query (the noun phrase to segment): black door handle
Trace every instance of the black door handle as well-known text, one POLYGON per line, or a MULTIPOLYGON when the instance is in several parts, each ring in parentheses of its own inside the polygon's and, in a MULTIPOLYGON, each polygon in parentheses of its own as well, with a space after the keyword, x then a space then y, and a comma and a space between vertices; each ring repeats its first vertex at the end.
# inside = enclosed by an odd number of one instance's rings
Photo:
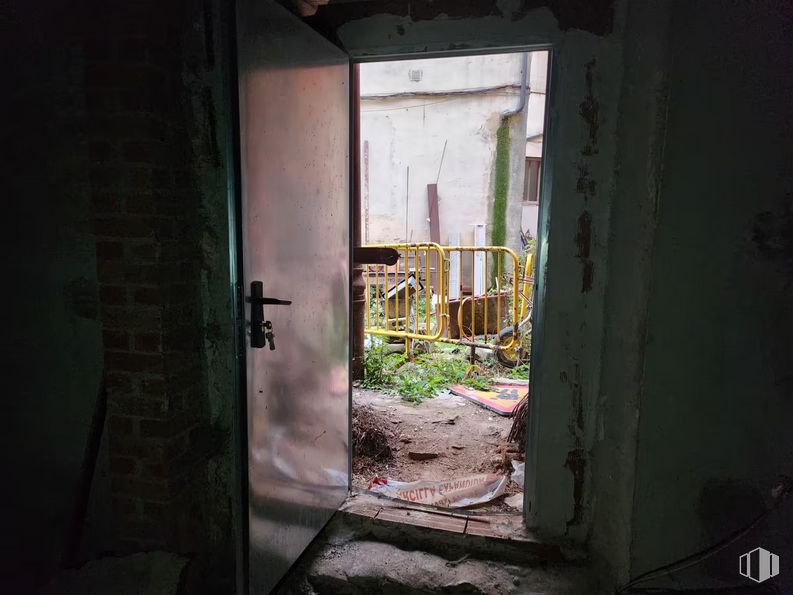
POLYGON ((264 319, 264 305, 290 305, 292 300, 284 300, 273 298, 263 297, 263 285, 261 281, 253 281, 251 284, 251 295, 245 300, 251 304, 251 348, 263 348, 268 342, 271 350, 274 350, 274 336, 272 330, 272 324, 264 319))

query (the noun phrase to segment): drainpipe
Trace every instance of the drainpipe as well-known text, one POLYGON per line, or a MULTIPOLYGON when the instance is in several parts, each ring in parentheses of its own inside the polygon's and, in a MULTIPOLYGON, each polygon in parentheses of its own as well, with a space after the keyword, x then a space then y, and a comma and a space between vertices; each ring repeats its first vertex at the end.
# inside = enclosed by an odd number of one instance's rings
POLYGON ((523 111, 525 107, 527 98, 527 84, 528 66, 529 52, 522 53, 520 93, 517 107, 513 110, 502 113, 502 121, 523 111))

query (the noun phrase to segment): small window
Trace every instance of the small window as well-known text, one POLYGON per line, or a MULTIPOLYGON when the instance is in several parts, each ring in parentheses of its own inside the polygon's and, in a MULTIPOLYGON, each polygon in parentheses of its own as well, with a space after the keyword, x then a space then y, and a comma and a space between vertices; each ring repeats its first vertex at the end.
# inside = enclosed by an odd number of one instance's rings
POLYGON ((423 74, 423 70, 419 69, 414 70, 410 69, 408 73, 409 77, 409 80, 413 82, 419 82, 422 80, 423 74))
POLYGON ((536 157, 526 157, 525 166, 526 167, 524 181, 524 194, 523 201, 529 203, 539 203, 540 185, 541 159, 536 157))

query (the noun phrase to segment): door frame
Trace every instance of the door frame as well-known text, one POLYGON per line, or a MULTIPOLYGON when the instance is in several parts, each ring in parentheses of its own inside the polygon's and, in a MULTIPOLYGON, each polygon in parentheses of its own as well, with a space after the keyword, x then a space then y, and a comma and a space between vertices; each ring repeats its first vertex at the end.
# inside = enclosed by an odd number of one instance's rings
MULTIPOLYGON (((463 50, 438 50, 434 51, 374 54, 350 58, 351 74, 356 65, 377 62, 398 61, 544 51, 548 51, 542 154, 541 159, 537 242, 533 304, 532 339, 529 376, 530 407, 527 422, 527 441, 525 447, 526 472, 524 482, 524 496, 523 517, 525 525, 530 525, 537 512, 532 506, 536 489, 536 473, 530 471, 537 468, 538 450, 537 432, 538 416, 536 385, 536 371, 542 363, 547 277, 548 238, 550 229, 550 210, 552 195, 553 152, 548 149, 555 141, 557 125, 554 111, 558 63, 555 58, 556 44, 548 42, 522 45, 496 46, 489 45, 481 48, 467 48, 463 50)), ((360 119, 350 118, 351 131, 350 135, 351 175, 354 171, 353 160, 357 158, 358 150, 353 144, 356 138, 355 131, 360 125, 360 119)), ((351 225, 360 225, 360 221, 354 221, 354 208, 353 185, 350 184, 350 215, 351 225)), ((350 341, 352 341, 352 297, 350 297, 350 341)), ((350 432, 352 424, 352 391, 350 386, 350 432)), ((352 343, 349 351, 352 357, 352 343)), ((351 232, 351 250, 352 254, 352 236, 351 232)))
MULTIPOLYGON (((242 217, 240 133, 237 56, 236 1, 219 5, 219 44, 221 56, 221 114, 225 115, 225 132, 222 139, 227 160, 226 175, 226 201, 228 210, 230 319, 233 328, 235 372, 231 398, 233 410, 232 417, 233 476, 232 511, 235 548, 237 593, 248 594, 250 586, 249 578, 248 463, 246 339, 242 252, 242 217)), ((536 259, 535 271, 532 350, 530 362, 529 392, 532 396, 527 424, 526 464, 527 470, 524 488, 524 522, 530 525, 537 512, 531 506, 536 489, 536 469, 538 457, 537 427, 539 422, 537 413, 536 370, 542 363, 544 329, 550 206, 552 197, 553 152, 547 149, 556 143, 556 117, 558 70, 557 43, 549 41, 505 46, 477 45, 458 50, 411 51, 353 56, 335 40, 329 40, 346 52, 349 58, 351 82, 355 66, 362 63, 540 51, 548 51, 546 92, 536 259)), ((349 272, 353 270, 353 188, 352 179, 357 151, 353 145, 356 127, 360 125, 359 118, 350 118, 350 170, 351 182, 349 186, 350 249, 349 272)), ((348 389, 349 409, 348 432, 351 436, 352 382, 348 389)), ((352 286, 348 293, 350 313, 349 338, 352 342, 352 286)), ((350 447, 349 469, 352 469, 352 451, 350 447)), ((353 85, 349 85, 352 99, 353 85)))
POLYGON ((221 62, 226 68, 221 68, 223 112, 219 111, 226 114, 224 142, 225 153, 227 157, 226 178, 228 218, 229 250, 229 291, 234 350, 233 356, 234 368, 232 394, 232 415, 233 481, 232 509, 236 580, 236 593, 248 595, 250 589, 249 574, 249 557, 248 438, 246 346, 244 290, 242 286, 243 273, 242 252, 242 187, 239 84, 237 45, 237 2, 220 3, 220 50, 222 54, 221 62))

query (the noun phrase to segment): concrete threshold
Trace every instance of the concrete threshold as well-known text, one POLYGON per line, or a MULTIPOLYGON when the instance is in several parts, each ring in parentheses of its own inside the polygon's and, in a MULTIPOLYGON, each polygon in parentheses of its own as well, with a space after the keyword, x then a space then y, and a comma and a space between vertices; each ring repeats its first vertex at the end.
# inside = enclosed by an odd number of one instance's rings
POLYGON ((562 544, 539 540, 523 528, 521 516, 512 515, 482 515, 434 510, 366 493, 358 493, 349 498, 279 586, 278 595, 417 595, 421 594, 508 595, 528 594, 537 595, 592 595, 603 593, 581 551, 562 544))
POLYGON ((361 490, 353 493, 340 508, 337 514, 339 521, 362 535, 382 541, 409 545, 424 551, 442 551, 444 555, 454 555, 490 558, 494 556, 505 561, 514 560, 522 564, 549 562, 553 563, 582 561, 585 557, 585 551, 568 543, 550 541, 541 539, 525 528, 521 514, 484 514, 473 511, 451 511, 389 498, 361 490))

